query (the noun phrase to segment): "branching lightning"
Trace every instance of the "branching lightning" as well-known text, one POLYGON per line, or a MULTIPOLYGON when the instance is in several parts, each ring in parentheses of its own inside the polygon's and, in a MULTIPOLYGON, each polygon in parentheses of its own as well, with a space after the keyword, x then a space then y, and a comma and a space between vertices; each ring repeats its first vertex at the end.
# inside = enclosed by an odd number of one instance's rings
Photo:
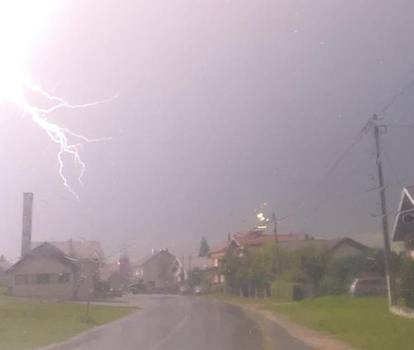
POLYGON ((87 137, 49 120, 51 114, 62 109, 81 109, 94 106, 111 101, 115 96, 109 99, 83 104, 72 104, 60 97, 51 94, 39 85, 32 82, 27 72, 28 50, 36 32, 44 25, 45 20, 59 2, 55 0, 0 0, 0 102, 11 103, 19 109, 25 117, 30 117, 33 122, 44 131, 47 135, 58 147, 57 158, 59 174, 65 187, 78 199, 80 198, 65 175, 64 157, 68 156, 72 158, 75 166, 78 170, 78 180, 81 185, 87 166, 80 156, 80 150, 83 144, 107 140, 110 138, 102 138, 96 139, 87 137), (27 97, 28 93, 35 94, 48 102, 49 108, 43 108, 32 104, 27 97))
POLYGON ((100 138, 89 138, 81 134, 76 133, 67 128, 50 121, 47 117, 52 113, 62 108, 75 109, 80 109, 98 105, 104 103, 106 103, 117 97, 115 96, 106 100, 102 100, 84 104, 71 104, 62 98, 50 94, 38 85, 31 84, 24 86, 30 91, 38 93, 52 103, 52 106, 46 109, 37 107, 30 104, 22 93, 14 102, 18 108, 22 110, 24 116, 29 116, 35 124, 45 131, 51 140, 58 145, 59 149, 57 154, 58 168, 59 174, 65 187, 79 200, 79 197, 70 184, 67 178, 64 174, 64 156, 67 155, 72 158, 76 167, 79 168, 78 179, 79 183, 82 184, 82 179, 85 173, 86 165, 80 156, 79 152, 83 143, 90 143, 110 140, 110 137, 100 138))

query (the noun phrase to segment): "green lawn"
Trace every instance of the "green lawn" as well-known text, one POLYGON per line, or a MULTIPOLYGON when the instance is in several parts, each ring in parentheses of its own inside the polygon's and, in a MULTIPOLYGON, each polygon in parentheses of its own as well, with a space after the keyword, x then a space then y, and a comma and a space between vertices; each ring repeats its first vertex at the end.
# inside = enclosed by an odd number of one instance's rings
MULTIPOLYGON (((354 348, 362 350, 414 350, 414 320, 404 318, 390 314, 387 307, 387 301, 382 298, 354 298, 347 296, 333 296, 311 299, 299 302, 287 303, 282 303, 269 299, 265 300, 253 299, 247 302, 261 305, 266 309, 286 316, 292 321, 312 329, 336 335, 340 339, 354 348)), ((246 299, 236 298, 230 298, 226 301, 234 303, 245 303, 246 299)))
POLYGON ((0 350, 15 350, 32 349, 52 343, 63 341, 73 336, 94 326, 103 324, 120 318, 134 311, 132 308, 103 306, 98 306, 92 305, 90 308, 90 319, 85 321, 85 314, 86 306, 81 304, 63 303, 52 303, 37 301, 17 299, 0 295, 0 350))

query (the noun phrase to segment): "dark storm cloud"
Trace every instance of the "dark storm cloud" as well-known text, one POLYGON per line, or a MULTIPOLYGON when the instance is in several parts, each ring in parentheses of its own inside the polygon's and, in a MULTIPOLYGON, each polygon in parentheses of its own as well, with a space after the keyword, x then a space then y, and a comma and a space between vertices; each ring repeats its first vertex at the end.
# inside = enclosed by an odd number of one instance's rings
MULTIPOLYGON (((84 134, 94 136, 112 136, 112 141, 87 145, 81 150, 88 167, 83 188, 77 188, 82 201, 77 202, 64 188, 57 174, 56 149, 43 133, 25 120, 10 117, 0 125, 1 150, 0 243, 6 253, 17 255, 20 240, 21 192, 35 191, 34 235, 36 240, 78 238, 101 239, 109 251, 117 252, 123 243, 133 244, 133 254, 141 255, 155 247, 169 246, 180 252, 195 249, 202 234, 213 242, 238 229, 247 229, 254 223, 254 209, 265 201, 281 215, 294 211, 295 215, 282 223, 281 230, 330 235, 378 232, 380 222, 369 213, 377 213, 377 193, 365 191, 376 186, 372 139, 368 134, 328 178, 322 176, 353 139, 367 119, 414 77, 414 46, 412 40, 414 25, 414 4, 410 1, 189 1, 86 1, 66 2, 61 13, 52 22, 48 35, 41 40, 33 54, 32 69, 36 79, 72 101, 83 102, 120 93, 116 101, 82 111, 67 111, 56 116, 58 121, 84 134), (303 199, 305 204, 295 211, 303 199)), ((393 183, 414 181, 413 168, 409 161, 414 139, 412 130, 390 130, 385 138, 387 179, 393 183)), ((413 92, 407 92, 387 111, 386 120, 408 123, 413 119, 413 92)), ((398 198, 399 184, 389 189, 392 207, 398 198)))

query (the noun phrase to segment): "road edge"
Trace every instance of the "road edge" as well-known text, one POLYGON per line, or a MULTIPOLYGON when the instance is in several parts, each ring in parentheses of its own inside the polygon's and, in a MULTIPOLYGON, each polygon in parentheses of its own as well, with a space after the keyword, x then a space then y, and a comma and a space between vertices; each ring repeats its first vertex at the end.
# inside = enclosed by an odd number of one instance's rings
POLYGON ((298 339, 306 345, 316 350, 355 350, 355 349, 344 343, 334 335, 327 334, 322 332, 316 331, 301 325, 290 320, 286 317, 271 311, 265 309, 260 305, 248 304, 250 305, 244 305, 239 303, 228 301, 215 299, 216 301, 240 307, 247 312, 260 316, 282 328, 292 337, 298 339))
POLYGON ((141 309, 136 307, 128 307, 133 310, 130 314, 102 325, 96 326, 91 328, 65 340, 61 342, 55 343, 50 344, 42 347, 33 349, 34 350, 69 350, 75 347, 81 345, 86 339, 94 339, 99 336, 99 334, 106 330, 106 329, 115 325, 115 324, 124 322, 130 318, 134 317, 137 312, 141 311, 141 309))

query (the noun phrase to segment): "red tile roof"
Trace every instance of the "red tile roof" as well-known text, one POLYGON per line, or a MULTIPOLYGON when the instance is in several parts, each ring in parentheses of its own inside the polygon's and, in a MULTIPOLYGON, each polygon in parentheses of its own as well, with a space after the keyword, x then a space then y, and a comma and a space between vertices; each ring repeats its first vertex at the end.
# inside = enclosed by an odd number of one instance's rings
MULTIPOLYGON (((221 244, 210 250, 210 254, 219 253, 223 252, 228 248, 229 244, 232 240, 242 246, 259 246, 267 244, 275 241, 275 235, 271 234, 265 234, 263 231, 253 230, 246 233, 236 233, 229 237, 230 241, 229 240, 221 243, 221 244)), ((277 237, 278 242, 304 241, 312 238, 308 235, 303 233, 290 233, 288 234, 278 234, 277 237)))
MULTIPOLYGON (((275 235, 271 234, 266 234, 262 232, 258 231, 251 231, 246 234, 236 234, 233 236, 237 241, 240 245, 247 246, 258 246, 273 242, 275 241, 275 235)), ((305 234, 295 234, 291 233, 289 234, 277 234, 277 241, 281 242, 290 241, 302 241, 310 238, 305 234)))

